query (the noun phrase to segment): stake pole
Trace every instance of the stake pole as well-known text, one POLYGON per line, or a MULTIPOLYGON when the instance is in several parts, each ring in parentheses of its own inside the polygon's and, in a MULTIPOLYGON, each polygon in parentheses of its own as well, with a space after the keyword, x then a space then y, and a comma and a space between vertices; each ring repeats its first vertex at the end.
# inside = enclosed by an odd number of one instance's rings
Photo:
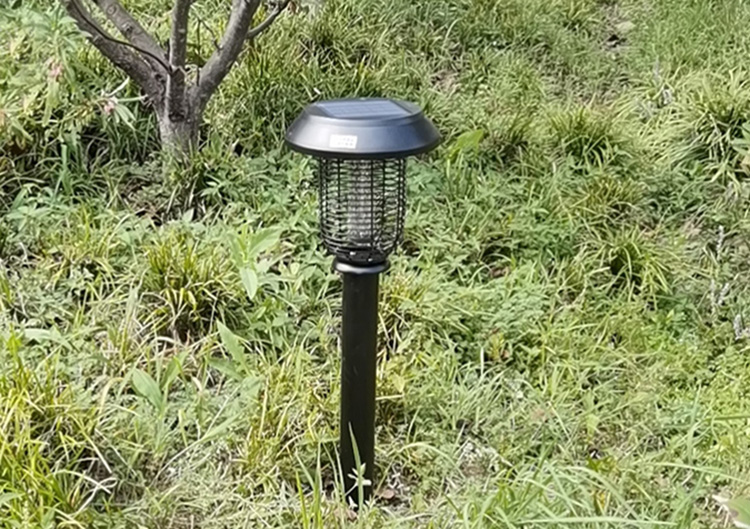
POLYGON ((347 498, 359 507, 371 497, 373 485, 377 342, 379 273, 388 266, 366 267, 352 267, 336 262, 336 268, 343 273, 342 357, 341 378, 340 436, 341 465, 347 498), (357 471, 364 465, 364 473, 357 471), (359 475, 364 481, 355 479, 359 475))

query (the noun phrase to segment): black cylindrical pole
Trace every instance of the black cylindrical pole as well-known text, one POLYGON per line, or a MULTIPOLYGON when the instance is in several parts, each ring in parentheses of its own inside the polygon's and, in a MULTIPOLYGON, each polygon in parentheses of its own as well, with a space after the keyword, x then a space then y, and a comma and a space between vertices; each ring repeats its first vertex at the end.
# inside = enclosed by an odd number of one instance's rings
POLYGON ((356 505, 360 505, 369 499, 372 493, 374 457, 377 334, 379 274, 383 267, 356 269, 352 267, 353 272, 343 272, 343 298, 340 439, 341 463, 346 495, 356 505), (363 476, 367 484, 357 482, 356 477, 364 464, 363 476))

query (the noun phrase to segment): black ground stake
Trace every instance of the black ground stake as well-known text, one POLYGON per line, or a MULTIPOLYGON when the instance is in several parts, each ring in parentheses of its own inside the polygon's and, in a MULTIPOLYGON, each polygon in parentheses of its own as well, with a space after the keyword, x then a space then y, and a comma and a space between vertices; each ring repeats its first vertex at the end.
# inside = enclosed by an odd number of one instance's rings
MULTIPOLYGON (((368 484, 364 485, 364 498, 370 497, 373 477, 376 376, 378 293, 380 267, 363 267, 357 273, 343 272, 342 356, 341 379, 340 428, 340 456, 342 469, 356 469, 356 461, 353 444, 355 440, 360 462, 364 465, 364 477, 368 484)), ((344 482, 346 490, 358 495, 356 477, 352 472, 344 470, 344 482)))

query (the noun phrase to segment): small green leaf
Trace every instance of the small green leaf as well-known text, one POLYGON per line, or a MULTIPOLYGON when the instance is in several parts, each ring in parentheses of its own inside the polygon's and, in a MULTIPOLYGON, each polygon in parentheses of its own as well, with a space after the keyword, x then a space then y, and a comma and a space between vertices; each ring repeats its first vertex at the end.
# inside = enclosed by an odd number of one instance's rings
POLYGON ((248 297, 252 302, 257 292, 258 288, 258 279, 257 275, 254 270, 248 267, 242 267, 240 270, 240 275, 242 283, 247 293, 248 297))
POLYGON ((219 358, 209 358, 208 361, 209 366, 217 370, 224 375, 234 379, 238 381, 242 381, 243 377, 236 369, 234 365, 231 361, 225 359, 219 358))
POLYGON ((263 386, 264 379, 257 376, 247 376, 242 380, 241 390, 241 394, 243 402, 257 401, 259 395, 263 386))
POLYGON ((727 507, 733 519, 735 526, 742 529, 750 529, 750 499, 744 498, 735 498, 727 502, 727 507))
POLYGON ((41 522, 41 528, 45 529, 49 528, 52 529, 56 526, 55 522, 56 510, 53 508, 48 508, 45 513, 42 517, 41 522))
POLYGON ((131 377, 131 384, 135 392, 140 396, 144 398, 153 406, 158 410, 162 410, 164 405, 163 396, 159 387, 155 380, 147 373, 137 368, 133 370, 131 377))
POLYGON ((392 375, 393 383, 395 388, 398 393, 404 393, 406 385, 406 381, 404 377, 397 374, 392 375))
POLYGON ((230 249, 230 253, 234 262, 239 266, 244 263, 243 251, 241 246, 237 237, 233 237, 229 239, 230 249))
POLYGON ((750 499, 740 497, 728 500, 714 495, 714 499, 726 509, 733 521, 735 526, 740 529, 750 529, 750 499))
POLYGON ((172 384, 176 379, 178 375, 182 372, 182 366, 180 361, 178 357, 173 357, 168 364, 165 370, 164 374, 160 383, 161 388, 164 392, 168 391, 172 384))
POLYGON ((6 504, 15 499, 22 497, 23 495, 19 493, 3 493, 1 494, 0 495, 0 506, 2 506, 6 504))
POLYGON ((206 442, 214 439, 220 436, 230 428, 232 427, 237 420, 237 416, 231 416, 218 425, 215 425, 208 429, 202 437, 201 436, 200 442, 206 442))
POLYGON ((244 350, 240 343, 238 338, 221 322, 217 322, 218 327, 221 340, 224 347, 228 351, 237 366, 244 366, 245 364, 244 350))
POLYGON ((479 129, 477 130, 469 131, 462 134, 456 139, 450 150, 450 156, 453 160, 460 155, 468 151, 478 151, 485 134, 483 130, 479 129))
POLYGON ((252 237, 251 241, 248 247, 248 253, 252 256, 257 256, 268 250, 277 244, 281 236, 282 230, 275 228, 266 228, 257 231, 252 237))
POLYGON ((46 329, 29 328, 24 330, 24 334, 26 339, 35 341, 40 343, 47 342, 54 342, 67 348, 71 347, 68 341, 55 329, 48 330, 46 329))

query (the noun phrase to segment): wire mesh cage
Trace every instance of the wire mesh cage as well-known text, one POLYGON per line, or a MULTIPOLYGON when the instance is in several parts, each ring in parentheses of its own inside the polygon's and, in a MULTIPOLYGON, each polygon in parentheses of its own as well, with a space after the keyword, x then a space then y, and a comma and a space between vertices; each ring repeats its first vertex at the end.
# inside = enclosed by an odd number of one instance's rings
POLYGON ((320 219, 321 235, 325 245, 340 261, 364 265, 384 262, 402 239, 406 204, 405 178, 406 160, 401 158, 373 160, 361 160, 330 158, 318 158, 317 176, 320 195, 320 219))
POLYGON ((360 98, 320 101, 309 104, 289 128, 285 136, 286 143, 293 149, 316 158, 319 190, 321 235, 325 245, 336 257, 337 266, 343 263, 370 270, 386 264, 388 256, 400 242, 403 232, 406 202, 405 177, 407 157, 428 152, 439 144, 441 135, 417 105, 408 102, 381 98, 360 98))

